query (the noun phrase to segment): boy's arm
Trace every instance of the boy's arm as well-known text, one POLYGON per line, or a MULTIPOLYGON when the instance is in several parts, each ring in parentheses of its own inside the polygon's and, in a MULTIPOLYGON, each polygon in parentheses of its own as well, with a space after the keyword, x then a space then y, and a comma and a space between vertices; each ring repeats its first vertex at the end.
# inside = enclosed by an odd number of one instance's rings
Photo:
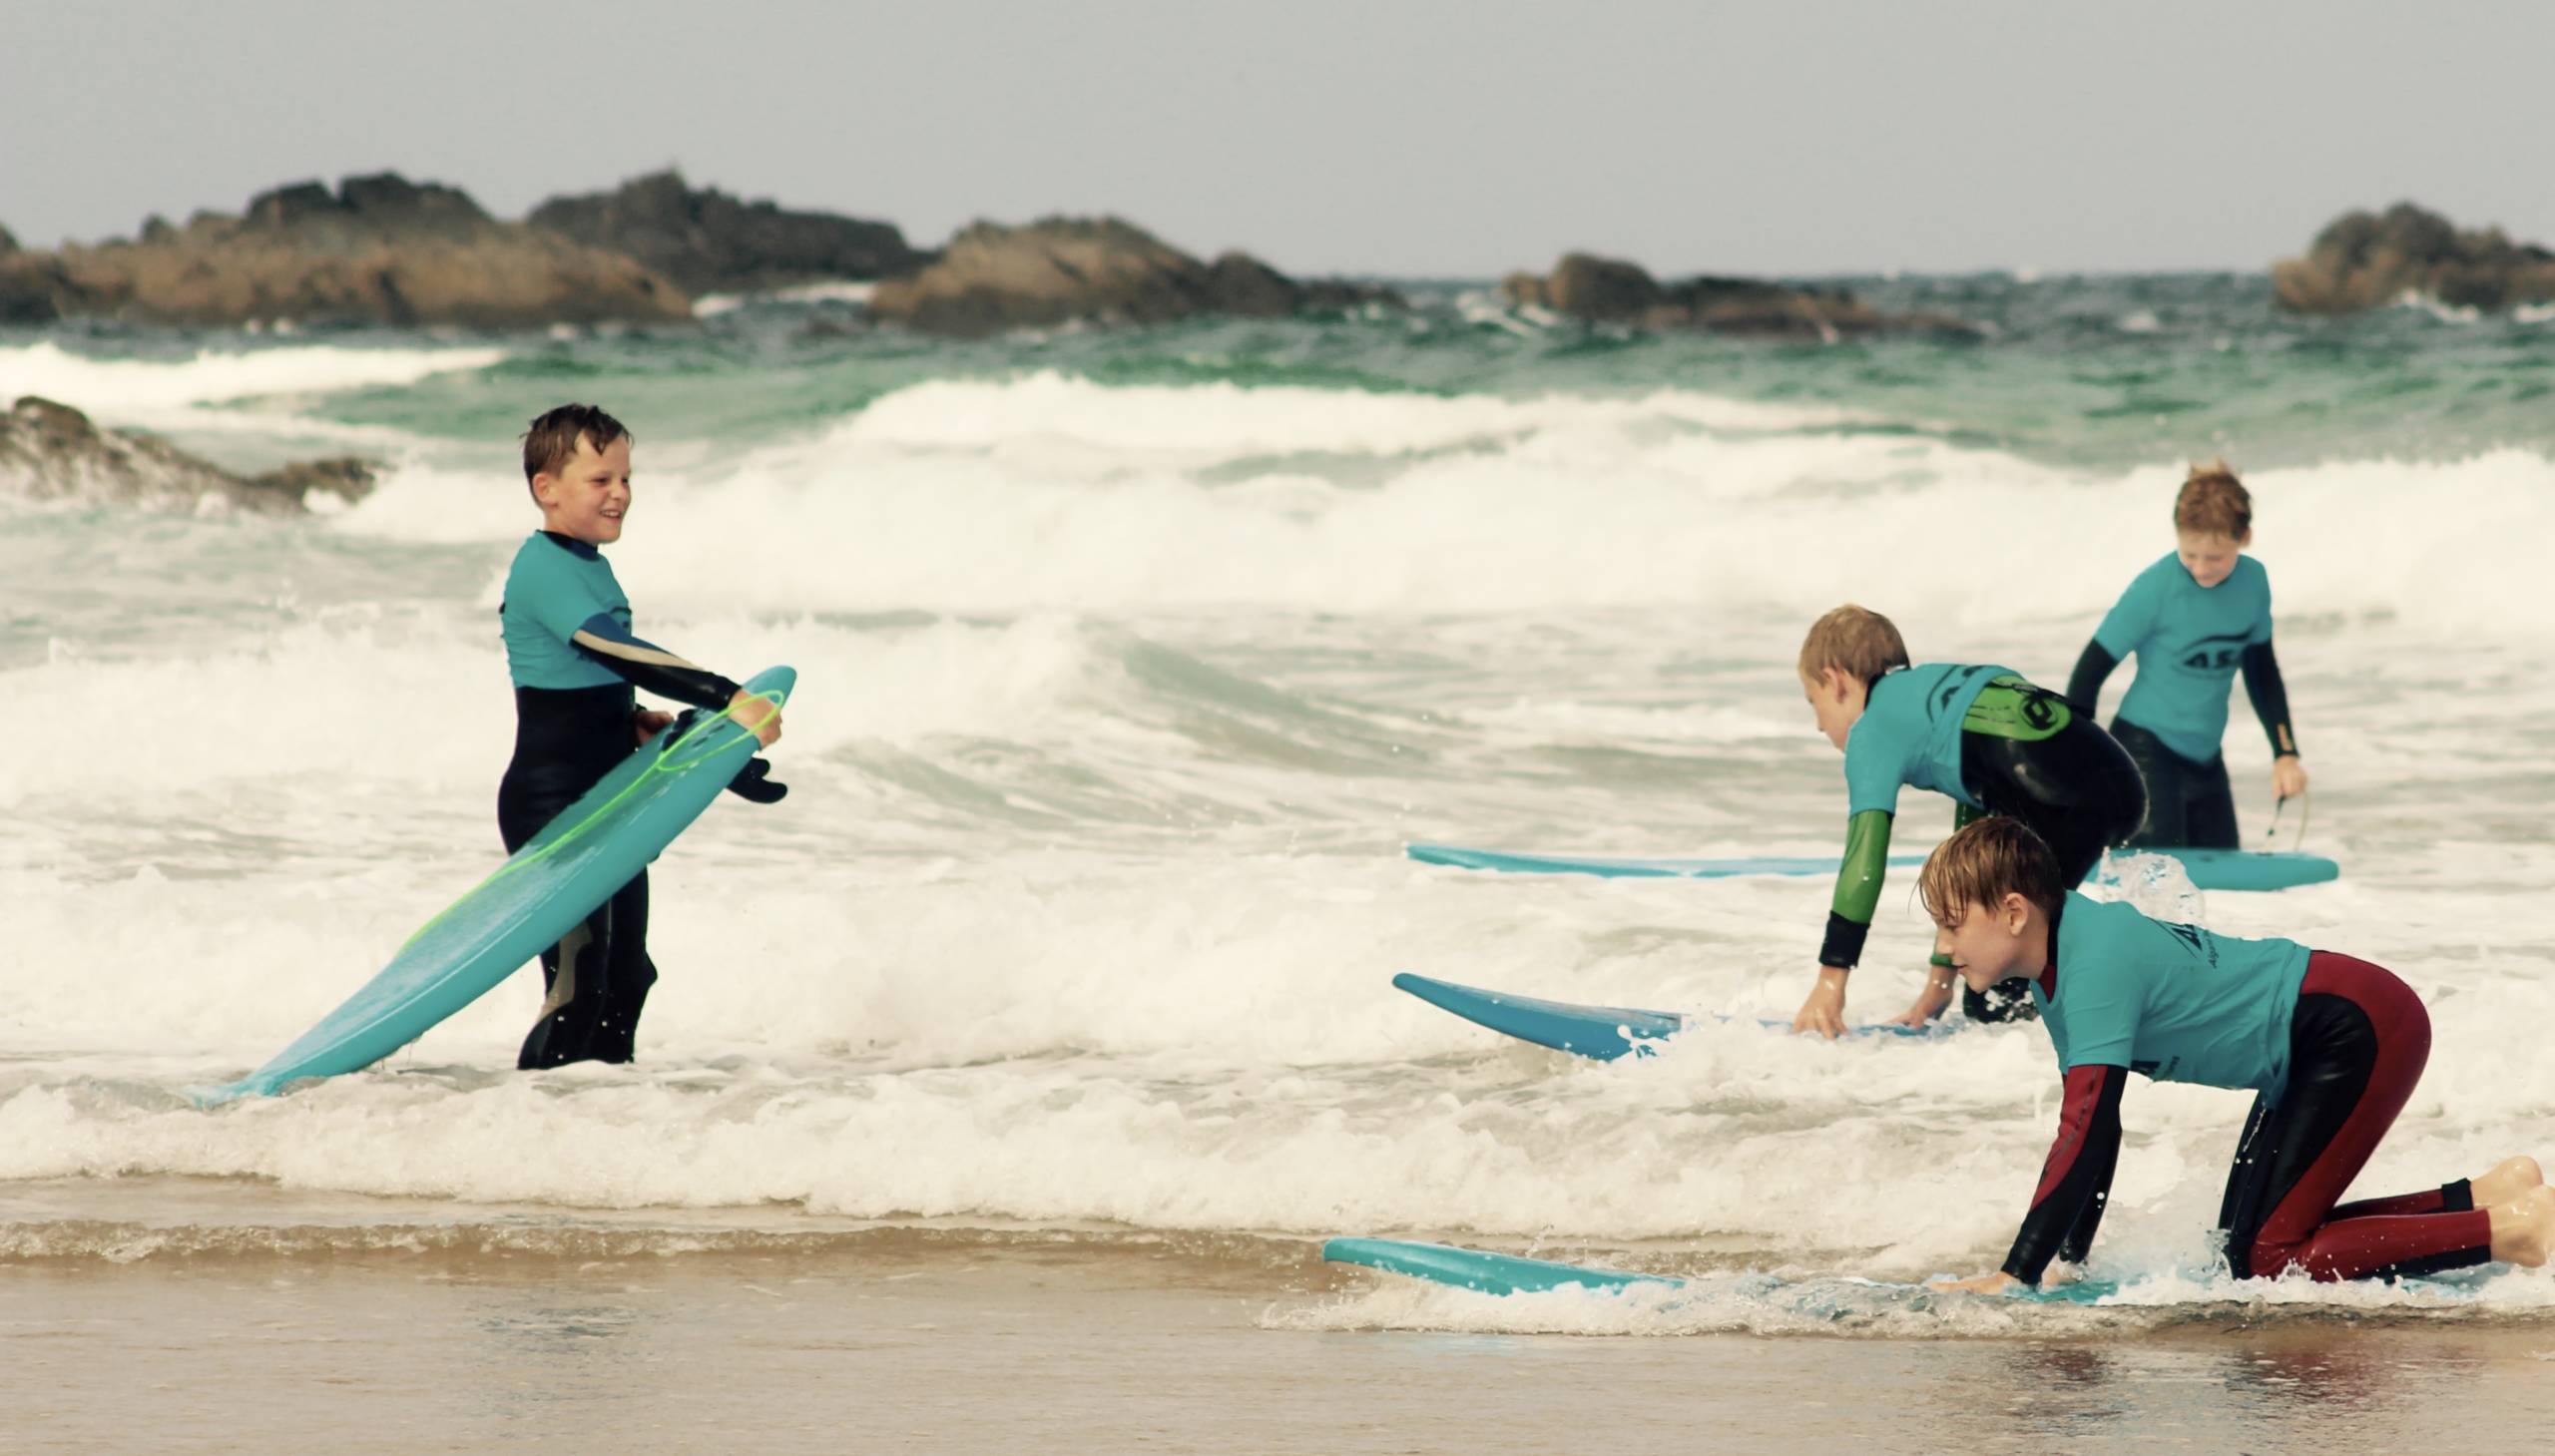
POLYGON ((2098 1226, 2118 1155, 2121 1134, 2118 1107, 2129 1074, 2124 1067, 2088 1063, 2067 1070, 2059 1128, 2030 1209, 2002 1267, 2003 1274, 2036 1285, 2053 1257, 2081 1261, 2098 1226))
POLYGON ((1846 979, 1863 948, 1885 871, 1892 813, 1881 809, 1866 809, 1850 815, 1849 835, 1821 945, 1818 970, 1811 991, 1793 1020, 1792 1030, 1834 1037, 1842 1034, 1846 979))
POLYGON ((1885 876, 1893 815, 1886 810, 1866 809, 1849 817, 1848 838, 1835 887, 1818 960, 1821 966, 1849 970, 1858 962, 1877 904, 1885 876))
POLYGON ((607 611, 590 616, 569 639, 575 649, 640 689, 658 696, 712 710, 726 709, 741 689, 738 684, 632 635, 607 611))
POLYGON ((2284 683, 2271 641, 2266 640, 2246 647, 2241 658, 2241 669, 2249 699, 2269 738, 2276 757, 2299 755, 2284 683))
POLYGON ((2100 693, 2105 682, 2121 661, 2098 640, 2090 639, 2071 673, 2065 698, 2091 718, 2096 714, 2100 693))

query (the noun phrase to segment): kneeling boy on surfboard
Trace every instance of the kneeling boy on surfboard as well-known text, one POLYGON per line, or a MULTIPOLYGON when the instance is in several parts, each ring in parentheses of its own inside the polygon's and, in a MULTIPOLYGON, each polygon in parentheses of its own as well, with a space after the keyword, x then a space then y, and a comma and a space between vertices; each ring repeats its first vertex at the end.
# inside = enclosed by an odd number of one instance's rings
MULTIPOLYGON (((1844 755, 1849 829, 1812 990, 1793 1021, 1793 1030, 1840 1035, 1847 975, 1859 959, 1885 875, 1892 822, 1901 786, 1932 789, 1954 798, 1960 819, 1988 811, 2020 817, 2056 848, 2065 885, 2074 886, 2142 821, 2146 793, 2136 766, 2116 742, 2060 697, 1994 665, 1911 665, 1902 638, 1886 617, 1849 604, 1823 615, 1806 634, 1797 671, 1819 728, 1844 755)), ((1976 1020, 2007 1020, 2032 1015, 2026 988, 2018 982, 1989 992, 1967 991, 1963 1008, 1976 1020)), ((1894 1020, 1913 1027, 1940 1015, 1951 999, 1952 973, 1939 956, 1914 1004, 1894 1020)))
MULTIPOLYGON (((633 635, 630 604, 599 548, 620 539, 632 500, 631 435, 621 422, 595 406, 569 403, 533 419, 523 442, 523 467, 543 524, 516 552, 499 610, 518 717, 515 747, 499 789, 498 824, 510 855, 668 724, 672 716, 637 707, 633 687, 704 709, 726 712, 767 747, 780 737, 780 713, 773 703, 633 635)), ((633 1059, 635 1027, 657 972, 646 951, 648 878, 643 871, 541 958, 548 996, 518 1058, 525 1070, 585 1060, 626 1063, 633 1059)), ((774 801, 785 791, 755 758, 730 786, 751 800, 774 801)))
POLYGON ((2149 918, 2127 903, 2100 903, 2073 892, 2049 846, 2017 820, 1994 815, 1965 826, 1936 848, 1920 872, 1918 891, 1957 972, 1973 990, 2023 977, 2057 1054, 2064 1089, 2058 1131, 2027 1214, 2000 1270, 1953 1285, 1982 1293, 2038 1282, 2053 1259, 2082 1262, 2105 1207, 2121 1138, 2119 1103, 2130 1072, 2159 1080, 2258 1092, 2231 1171, 2220 1217, 2231 1269, 2238 1277, 2275 1276, 2300 1268, 2318 1281, 2431 1273, 2493 1260, 2542 1265, 2555 1238, 2555 1200, 2533 1159, 2511 1158, 2484 1175, 2429 1191, 2335 1206, 2401 1110, 2424 1068, 2431 1040, 2427 1015, 2416 993, 2383 967, 2283 939, 2244 940, 2149 918))

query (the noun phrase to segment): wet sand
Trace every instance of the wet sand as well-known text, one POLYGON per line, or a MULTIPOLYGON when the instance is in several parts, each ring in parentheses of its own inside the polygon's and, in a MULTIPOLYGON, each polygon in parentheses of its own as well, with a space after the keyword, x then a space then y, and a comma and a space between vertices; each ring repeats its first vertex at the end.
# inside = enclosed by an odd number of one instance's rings
POLYGON ((4 1446, 10 1453, 274 1451, 974 1452, 1019 1450, 1327 1453, 1752 1450, 1774 1452, 2136 1450, 2347 1452, 2538 1436, 2555 1410, 2555 1326, 2538 1320, 2401 1321, 2340 1315, 2195 1322, 2135 1337, 2069 1340, 1497 1335, 1304 1326, 1306 1311, 1351 1311, 1372 1276, 1318 1264, 1314 1244, 1205 1236, 1136 1242, 875 1227, 812 1237, 703 1228, 677 1237, 634 1220, 545 1231, 537 1221, 382 1227, 351 1243, 322 1207, 305 1220, 178 1247, 153 1241, 140 1223, 53 1229, 89 1253, 47 1254, 21 1221, 0 1264, 0 1364, 12 1386, 4 1446))

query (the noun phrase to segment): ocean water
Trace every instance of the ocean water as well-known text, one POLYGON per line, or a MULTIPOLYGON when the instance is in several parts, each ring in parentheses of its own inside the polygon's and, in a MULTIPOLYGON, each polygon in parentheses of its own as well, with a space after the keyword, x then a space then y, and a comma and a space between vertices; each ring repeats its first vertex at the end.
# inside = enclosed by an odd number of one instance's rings
MULTIPOLYGON (((2056 684, 2119 589, 2173 543, 2168 512, 2186 460, 2224 454, 2247 474, 2313 796, 2279 832, 2345 865, 2336 884, 2169 904, 2232 934, 2281 934, 2394 966, 2432 1008, 2432 1067, 2359 1187, 2398 1193, 2555 1148, 2555 1095, 2537 1053, 2554 1013, 2554 615, 2544 577, 2555 521, 2555 321, 2466 320, 2415 304, 2350 321, 2282 319, 2256 278, 1856 279, 1884 306, 1946 308, 1989 325, 1984 341, 1776 345, 1587 329, 1501 310, 1477 286, 1418 285, 1416 311, 938 343, 866 328, 843 297, 725 300, 695 330, 487 337, 316 332, 0 332, 0 398, 38 392, 248 469, 323 452, 385 460, 385 486, 355 508, 292 522, 0 500, 0 700, 17 731, 0 794, 0 1262, 165 1262, 463 1245, 535 1260, 919 1236, 1213 1248, 1267 1274, 1270 1328, 1917 1334, 2142 1331, 2245 1301, 2258 1319, 2544 1320, 2555 1276, 2498 1268, 2426 1288, 2238 1288, 2212 1272, 2209 1233, 2244 1097, 2140 1083, 2094 1272, 2129 1285, 2118 1304, 2057 1312, 1858 1293, 1837 1279, 1977 1272, 2000 1261, 2051 1137, 2056 1079, 2037 1028, 1984 1029, 1939 1043, 1827 1044, 1713 1023, 1634 1064, 1594 1065, 1503 1042, 1389 989, 1398 970, 1560 999, 1788 1016, 1808 985, 1829 887, 1813 879, 1678 883, 1481 877, 1404 862, 1405 839, 1628 853, 1832 853, 1841 827, 1840 759, 1814 730, 1789 667, 1807 620, 1848 599, 1889 613, 1920 660, 1999 661, 2056 684), (732 675, 796 666, 775 808, 724 800, 658 863, 651 945, 662 971, 632 1068, 510 1069, 541 993, 529 969, 375 1071, 207 1113, 183 1089, 239 1076, 295 1036, 500 858, 492 805, 512 727, 494 608, 506 561, 535 521, 513 455, 527 417, 571 397, 605 404, 636 430, 637 502, 613 560, 647 636, 732 675), (1494 1301, 1360 1280, 1303 1289, 1308 1240, 1337 1232, 1447 1237, 1701 1275, 1701 1303, 1494 1301)), ((1889 887, 1849 1011, 1881 1017, 1912 996, 1931 935, 1903 875, 1889 887)), ((2227 747, 2249 837, 2269 828, 2268 751, 2240 700, 2227 747)), ((1909 795, 1901 846, 1931 843, 1949 808, 1909 795)))

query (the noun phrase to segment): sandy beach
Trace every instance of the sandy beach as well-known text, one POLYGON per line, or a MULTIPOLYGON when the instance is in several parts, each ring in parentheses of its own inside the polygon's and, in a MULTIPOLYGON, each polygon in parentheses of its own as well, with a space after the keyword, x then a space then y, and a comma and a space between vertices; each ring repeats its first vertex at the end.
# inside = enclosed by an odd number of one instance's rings
MULTIPOLYGON (((401 1209, 385 1200, 297 1200, 253 1187, 179 1184, 38 1187, 12 1196, 0 1279, 0 1354, 15 1392, 5 1424, 12 1453, 242 1453, 345 1445, 396 1453, 544 1450, 964 1453, 1021 1450, 1330 1453, 1754 1450, 1772 1452, 2232 1451, 2261 1453, 2410 1450, 2452 1428, 2462 1440, 2527 1439, 2544 1429, 2555 1323, 2353 1311, 2270 1320, 2231 1302, 2131 1335, 1909 1339, 1856 1334, 1554 1335, 1431 1328, 1427 1306, 1393 1305, 1385 1328, 1360 1300, 1373 1278, 1323 1265, 1304 1240, 949 1227, 760 1231, 742 1220, 542 1219, 529 1211, 401 1209), (49 1257, 26 1231, 73 1200, 119 1216, 56 1236, 99 1251, 49 1257)), ((1491 1300, 1434 1293, 1450 1322, 1479 1317, 1491 1300)))

